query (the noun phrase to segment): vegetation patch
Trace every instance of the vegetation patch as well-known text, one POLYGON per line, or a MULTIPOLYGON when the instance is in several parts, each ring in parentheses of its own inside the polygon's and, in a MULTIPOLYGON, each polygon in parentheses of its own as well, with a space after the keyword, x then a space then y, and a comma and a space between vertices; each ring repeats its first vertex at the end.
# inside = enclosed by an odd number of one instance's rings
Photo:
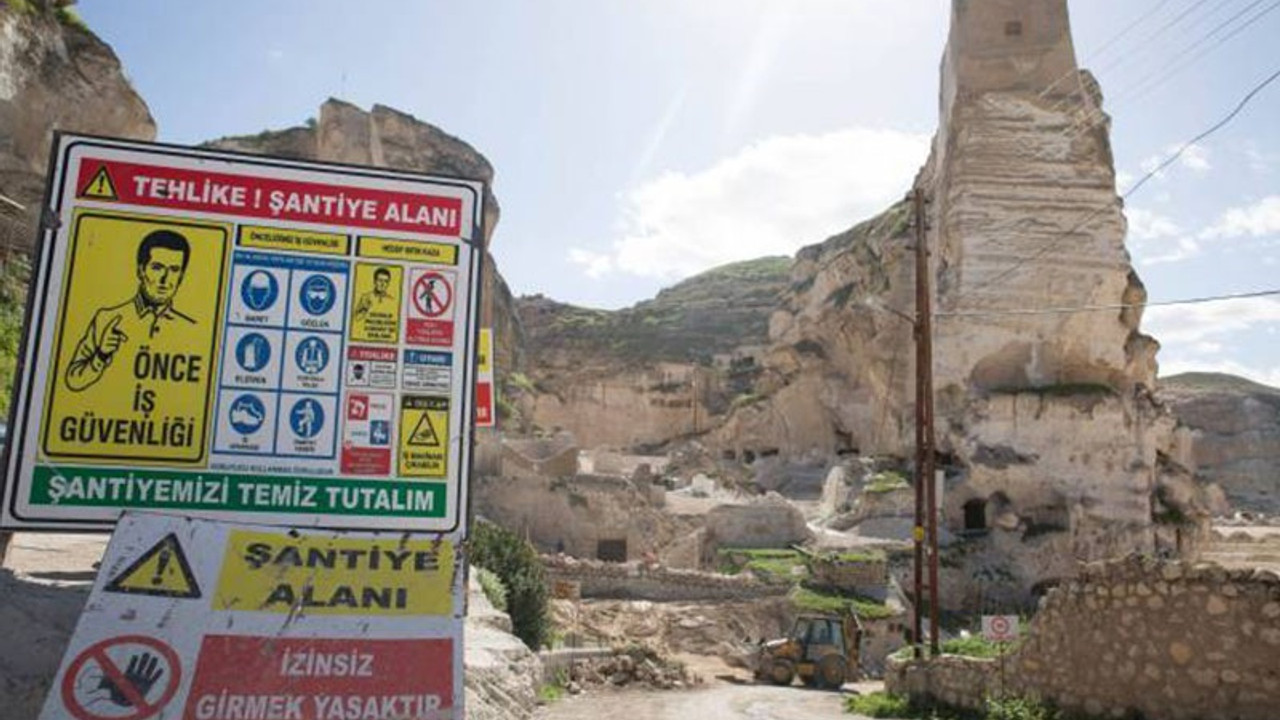
POLYGON ((1033 699, 1017 697, 988 698, 983 709, 976 711, 914 703, 905 697, 879 691, 845 697, 845 711, 875 718, 894 718, 902 720, 1092 720, 1087 716, 1063 713, 1049 703, 1033 699))
POLYGON ((840 614, 850 610, 854 611, 864 620, 886 619, 895 616, 896 612, 882 602, 861 596, 822 592, 803 587, 798 587, 788 596, 792 603, 799 610, 819 613, 840 614))
POLYGON ((26 300, 26 294, 30 273, 29 259, 21 255, 13 255, 0 268, 0 417, 8 417, 11 395, 21 341, 26 300))
POLYGON ((871 494, 882 494, 904 489, 911 488, 905 476, 895 471, 884 471, 872 476, 864 487, 864 492, 871 494))
POLYGON ((550 637, 551 623, 548 611, 548 595, 544 568, 534 547, 515 533, 492 523, 476 522, 467 545, 470 562, 493 571, 506 589, 506 598, 514 634, 534 651, 546 645, 550 637))
POLYGON ((806 558, 799 551, 784 549, 722 549, 718 551, 720 571, 733 576, 747 570, 766 582, 794 582, 808 576, 809 572, 806 558))

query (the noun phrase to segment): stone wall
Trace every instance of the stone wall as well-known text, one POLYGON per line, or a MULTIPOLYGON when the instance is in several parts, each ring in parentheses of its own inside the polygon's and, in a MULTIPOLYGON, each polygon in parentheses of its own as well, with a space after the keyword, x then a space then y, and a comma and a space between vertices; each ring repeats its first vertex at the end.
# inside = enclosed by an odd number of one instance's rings
MULTIPOLYGON (((1228 570, 1212 563, 1161 562, 1132 555, 1129 559, 1086 565, 1076 580, 1049 592, 1019 649, 1006 659, 1005 680, 1008 692, 1051 700, 1067 711, 1116 716, 1129 711, 1162 720, 1272 720, 1280 701, 1280 576, 1267 570, 1228 570)), ((926 662, 892 662, 886 684, 891 691, 962 707, 978 707, 984 695, 998 691, 999 667, 996 661, 943 656, 926 662)))
POLYGON ((795 544, 803 544, 813 536, 801 512, 796 506, 774 493, 770 494, 745 504, 727 504, 714 507, 706 514, 706 540, 711 548, 785 548, 795 544))
POLYGON ((582 598, 646 600, 665 602, 688 602, 714 600, 745 600, 785 595, 790 589, 789 585, 766 584, 748 575, 733 576, 634 563, 613 563, 577 560, 561 555, 543 557, 549 586, 567 582, 578 583, 582 598))

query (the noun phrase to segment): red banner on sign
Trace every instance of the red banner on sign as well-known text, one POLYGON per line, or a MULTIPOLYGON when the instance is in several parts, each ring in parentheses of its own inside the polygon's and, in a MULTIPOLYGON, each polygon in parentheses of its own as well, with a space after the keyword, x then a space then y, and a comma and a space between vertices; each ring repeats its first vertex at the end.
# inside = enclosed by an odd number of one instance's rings
POLYGON ((252 717, 286 717, 301 720, 322 720, 326 718, 426 718, 442 716, 453 706, 452 639, 383 640, 355 639, 287 639, 262 637, 206 635, 203 641, 183 716, 184 720, 219 720, 246 717, 245 708, 260 707, 270 712, 252 717))
POLYGON ((462 201, 457 198, 279 179, 85 158, 81 163, 76 188, 79 197, 135 205, 217 213, 239 216, 407 231, 439 235, 457 236, 462 228, 462 201))

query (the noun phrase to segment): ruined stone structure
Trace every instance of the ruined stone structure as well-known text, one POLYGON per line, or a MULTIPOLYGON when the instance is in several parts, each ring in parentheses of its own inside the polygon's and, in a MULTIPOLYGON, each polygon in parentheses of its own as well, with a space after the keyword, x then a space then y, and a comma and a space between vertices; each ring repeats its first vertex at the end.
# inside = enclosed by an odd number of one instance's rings
MULTIPOLYGON (((1076 580, 1050 592, 1017 651, 1005 660, 1004 692, 1052 701, 1067 712, 1081 712, 1100 717, 1121 717, 1136 711, 1143 717, 1165 720, 1271 720, 1280 697, 1280 575, 1262 570, 1226 570, 1214 564, 1162 563, 1135 557, 1088 566, 1076 580)), ((887 680, 888 690, 918 699, 967 708, 981 708, 985 697, 1002 692, 997 660, 945 656, 922 662, 892 662, 887 680)))
MULTIPOLYGON (((957 603, 970 590, 963 581, 981 566, 1023 592, 1046 580, 1071 576, 1075 559, 1101 558, 1132 551, 1185 550, 1200 536, 1208 504, 1190 475, 1188 447, 1179 441, 1174 417, 1152 399, 1157 343, 1140 332, 1138 310, 1028 314, 1023 311, 1139 302, 1146 296, 1124 249, 1125 222, 1115 185, 1108 131, 1098 84, 1076 66, 1065 0, 956 0, 941 71, 940 124, 931 153, 915 184, 925 191, 936 319, 934 371, 941 464, 946 470, 942 512, 946 529, 971 546, 953 569, 957 603), (1003 524, 1022 541, 999 547, 984 534, 1003 524)), ((734 414, 714 436, 720 447, 793 456, 855 452, 903 457, 911 455, 914 360, 911 325, 889 311, 911 312, 915 300, 910 203, 902 202, 870 221, 799 253, 781 312, 774 314, 761 391, 768 399, 734 414)))

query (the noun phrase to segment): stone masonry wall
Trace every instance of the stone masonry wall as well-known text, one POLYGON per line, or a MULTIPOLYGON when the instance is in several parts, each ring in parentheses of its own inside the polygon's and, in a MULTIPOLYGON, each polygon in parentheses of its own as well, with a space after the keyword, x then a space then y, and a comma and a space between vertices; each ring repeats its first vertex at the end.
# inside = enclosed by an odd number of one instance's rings
MULTIPOLYGON (((1020 648, 1005 660, 1008 692, 1051 700, 1067 711, 1117 717, 1128 711, 1163 720, 1272 720, 1280 706, 1280 576, 1268 570, 1228 570, 1211 563, 1162 562, 1135 556, 1127 559, 1086 565, 1077 580, 1055 589, 1047 595, 1020 648)), ((891 691, 962 707, 979 707, 985 694, 998 691, 998 662, 946 656, 929 661, 891 663, 887 685, 891 691)))
POLYGON ((585 598, 634 599, 664 602, 686 602, 716 600, 745 600, 785 595, 791 586, 766 584, 746 575, 733 576, 647 565, 640 563, 614 563, 578 560, 567 556, 542 556, 549 586, 554 588, 557 582, 574 582, 580 584, 580 595, 585 598))

